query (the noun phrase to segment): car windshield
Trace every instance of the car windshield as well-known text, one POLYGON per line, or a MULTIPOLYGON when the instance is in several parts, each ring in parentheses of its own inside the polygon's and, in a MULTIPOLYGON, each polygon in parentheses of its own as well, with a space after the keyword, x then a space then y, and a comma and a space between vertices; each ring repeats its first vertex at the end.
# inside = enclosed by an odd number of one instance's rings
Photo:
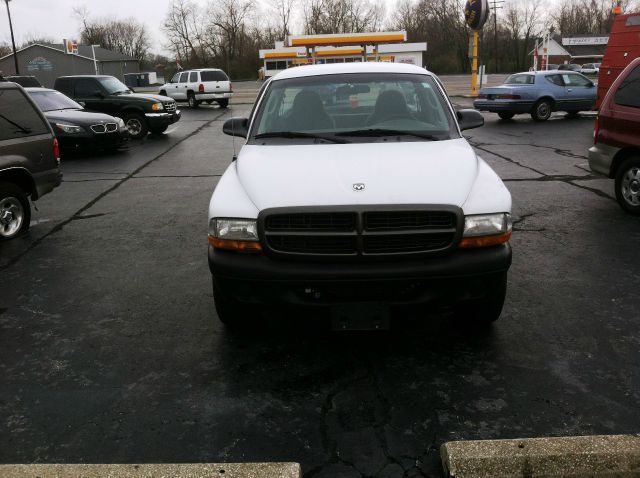
POLYGON ((252 131, 252 140, 258 140, 262 144, 265 138, 275 141, 284 139, 288 142, 320 141, 331 142, 364 142, 383 141, 389 136, 395 136, 402 141, 433 141, 460 137, 447 102, 429 75, 376 73, 356 73, 349 74, 314 76, 273 81, 260 104, 252 131), (336 136, 342 141, 335 141, 336 136))
POLYGON ((29 94, 40 109, 44 112, 56 110, 73 109, 82 109, 82 106, 77 103, 58 91, 48 91, 29 91, 29 94))
POLYGON ((503 84, 534 84, 535 80, 534 75, 526 74, 513 74, 508 77, 503 84))
POLYGON ((117 79, 112 77, 108 78, 99 78, 98 80, 102 86, 107 92, 108 94, 125 93, 130 93, 129 88, 117 79))

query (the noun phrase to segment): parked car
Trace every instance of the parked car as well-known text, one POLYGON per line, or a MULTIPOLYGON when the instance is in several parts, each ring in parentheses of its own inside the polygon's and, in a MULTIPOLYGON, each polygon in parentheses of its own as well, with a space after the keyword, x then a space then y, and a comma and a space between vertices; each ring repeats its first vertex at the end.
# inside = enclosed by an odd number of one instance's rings
POLYGON ((53 88, 75 100, 87 110, 99 112, 118 117, 123 119, 131 137, 137 139, 145 137, 148 133, 161 134, 172 124, 180 120, 181 113, 177 109, 175 100, 161 95, 134 93, 115 77, 98 75, 85 75, 83 76, 67 76, 56 79, 53 88))
POLYGON ((8 76, 10 77, 5 77, 6 81, 14 82, 20 85, 25 88, 28 87, 43 87, 39 81, 36 77, 32 76, 8 76))
POLYGON ((617 200, 622 208, 633 215, 640 215, 640 58, 635 58, 617 78, 607 93, 601 105, 594 129, 594 146, 589 149, 589 163, 592 170, 615 179, 615 191, 617 200))
POLYGON ((580 73, 581 73, 585 75, 596 75, 599 73, 600 63, 588 63, 581 66, 580 73))
POLYGON ((59 167, 59 144, 50 126, 38 108, 17 83, 2 81, 0 85, 0 240, 9 240, 29 228, 31 213, 29 198, 34 201, 51 191, 60 184, 62 176, 59 167))
POLYGON ((62 151, 69 151, 81 148, 85 149, 89 148, 111 150, 117 150, 128 141, 129 135, 124 120, 106 114, 86 111, 77 103, 62 93, 56 90, 41 88, 26 88, 25 90, 38 106, 50 123, 60 143, 62 151))
POLYGON ((548 64, 546 70, 548 71, 557 70, 559 65, 557 64, 548 64))
POLYGON ((439 80, 427 70, 408 64, 373 62, 332 65, 313 65, 285 70, 265 83, 249 118, 233 118, 224 123, 223 132, 247 139, 238 156, 225 171, 212 196, 209 208, 209 263, 217 312, 223 322, 234 325, 255 314, 255 305, 292 303, 325 308, 337 329, 386 327, 391 308, 404 305, 450 303, 457 317, 484 325, 499 318, 505 297, 507 272, 510 266, 511 196, 499 177, 474 151, 460 131, 483 125, 483 116, 475 110, 454 110, 439 80), (353 92, 349 103, 324 104, 318 90, 340 91, 347 88, 353 92))
POLYGON ((581 70, 581 65, 569 63, 570 64, 560 64, 557 69, 560 71, 569 71, 580 72, 581 70))
POLYGON ((169 83, 162 86, 160 90, 161 95, 168 96, 178 101, 187 101, 191 108, 197 108, 202 101, 211 104, 216 101, 221 108, 226 108, 233 93, 231 82, 225 72, 219 69, 207 68, 203 69, 190 70, 176 73, 169 83))
POLYGON ((473 105, 478 110, 498 113, 501 119, 510 119, 517 114, 529 113, 535 121, 544 121, 548 119, 553 111, 565 111, 574 116, 579 112, 592 109, 596 98, 596 90, 593 82, 581 74, 567 71, 539 71, 513 74, 505 80, 504 84, 496 87, 486 87, 481 89, 473 105))

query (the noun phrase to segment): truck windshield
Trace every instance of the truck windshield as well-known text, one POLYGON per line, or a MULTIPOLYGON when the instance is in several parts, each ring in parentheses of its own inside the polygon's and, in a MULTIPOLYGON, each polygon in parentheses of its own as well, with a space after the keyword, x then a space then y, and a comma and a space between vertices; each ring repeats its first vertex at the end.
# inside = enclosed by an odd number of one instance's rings
POLYGON ((126 93, 130 93, 129 88, 117 79, 112 77, 108 78, 99 78, 98 80, 103 87, 107 92, 109 94, 126 93))
POLYGON ((40 109, 44 112, 57 110, 72 109, 80 110, 83 107, 77 103, 58 91, 48 91, 29 91, 29 94, 40 109))
POLYGON ((336 137, 349 142, 368 142, 381 141, 390 136, 396 136, 398 141, 428 141, 458 138, 459 134, 448 103, 431 76, 416 74, 375 73, 350 73, 274 80, 269 86, 257 110, 250 141, 262 144, 267 137, 272 141, 303 142, 312 140, 313 136, 336 137))

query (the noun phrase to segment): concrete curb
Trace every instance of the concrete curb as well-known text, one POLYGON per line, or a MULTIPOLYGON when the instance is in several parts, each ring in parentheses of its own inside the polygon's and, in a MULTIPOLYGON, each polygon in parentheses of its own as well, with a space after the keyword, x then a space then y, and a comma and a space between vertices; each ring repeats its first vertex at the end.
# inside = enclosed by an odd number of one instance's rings
POLYGON ((6 478, 172 478, 301 478, 301 470, 298 463, 270 463, 216 464, 73 464, 65 465, 61 464, 7 465, 0 465, 0 477, 6 478))
POLYGON ((443 444, 440 451, 444 470, 451 477, 459 478, 474 477, 593 477, 640 477, 640 437, 628 435, 612 435, 610 436, 590 436, 474 441, 457 441, 443 444))

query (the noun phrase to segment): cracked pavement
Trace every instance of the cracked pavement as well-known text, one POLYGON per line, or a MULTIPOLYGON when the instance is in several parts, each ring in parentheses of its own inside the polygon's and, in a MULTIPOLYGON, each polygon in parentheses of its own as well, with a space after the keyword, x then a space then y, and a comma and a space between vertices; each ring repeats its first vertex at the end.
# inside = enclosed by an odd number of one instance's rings
POLYGON ((395 319, 393 331, 378 333, 329 333, 322 319, 305 310, 271 311, 260 328, 244 335, 229 334, 215 317, 206 257, 206 212, 211 191, 233 156, 232 139, 220 133, 223 119, 248 113, 249 105, 223 112, 214 107, 184 112, 183 120, 166 136, 149 138, 121 154, 64 159, 65 183, 38 203, 30 232, 0 248, 0 463, 299 461, 306 477, 441 477, 439 446, 449 440, 640 432, 640 346, 638 285, 640 220, 624 214, 614 200, 612 181, 590 173, 585 155, 592 141, 593 113, 569 120, 558 113, 547 123, 534 123, 527 115, 505 122, 487 113, 485 127, 465 133, 479 153, 504 180, 514 197, 514 259, 503 317, 488 331, 465 329, 448 321, 447 310, 413 311, 395 319))

